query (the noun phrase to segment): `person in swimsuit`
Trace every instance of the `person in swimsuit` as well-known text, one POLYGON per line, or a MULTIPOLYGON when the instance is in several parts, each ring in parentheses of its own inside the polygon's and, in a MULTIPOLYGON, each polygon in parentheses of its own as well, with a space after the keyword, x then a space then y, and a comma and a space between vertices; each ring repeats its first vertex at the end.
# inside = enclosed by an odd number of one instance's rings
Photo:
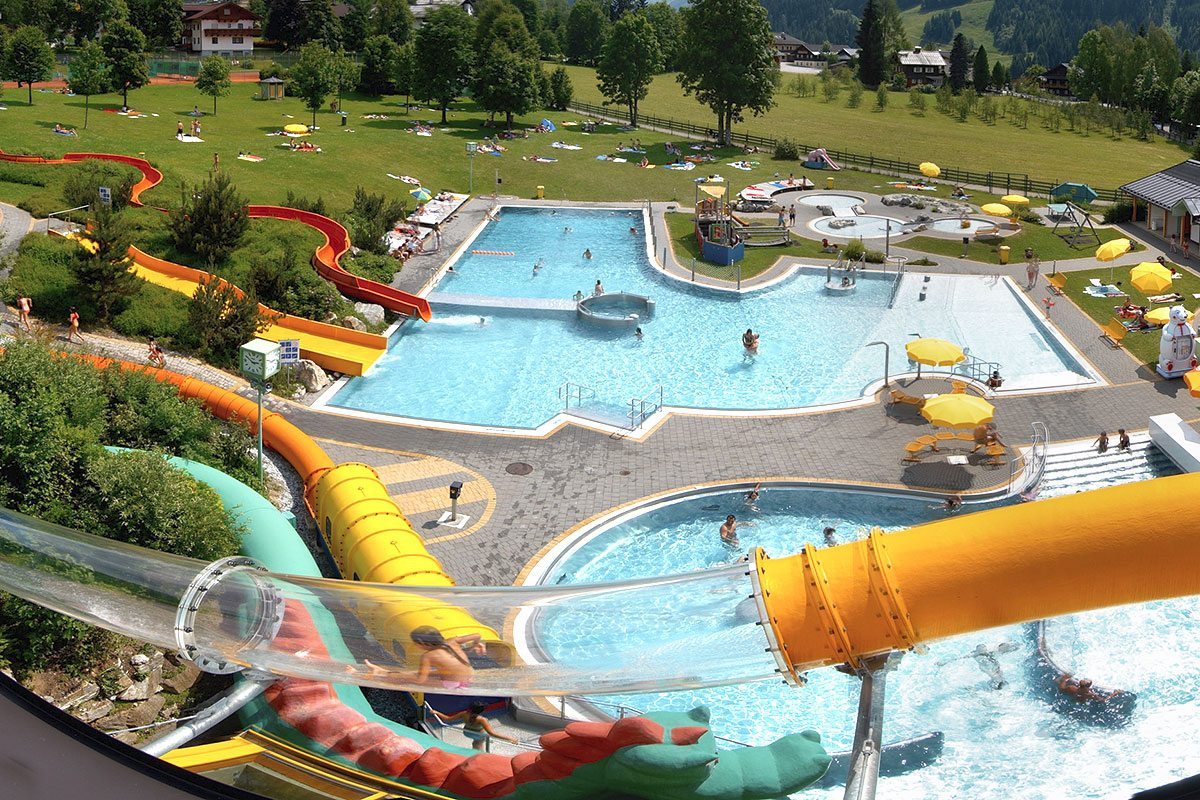
POLYGON ((148 361, 153 365, 159 368, 166 368, 165 355, 161 348, 154 337, 150 337, 148 344, 148 361))
POLYGON ((451 724, 463 719, 463 732, 466 737, 471 740, 473 749, 480 751, 489 751, 488 743, 490 738, 499 738, 518 745, 519 739, 495 732, 482 712, 486 709, 486 704, 480 701, 473 701, 469 709, 447 716, 435 710, 431 709, 434 715, 444 723, 451 724))
POLYGON ((463 648, 470 648, 479 655, 487 654, 479 633, 445 639, 440 631, 431 626, 421 626, 411 632, 410 637, 414 644, 423 652, 414 679, 416 683, 434 685, 446 689, 464 689, 469 687, 474 676, 474 670, 463 648))
POLYGON ((731 514, 727 516, 724 524, 720 527, 720 533, 721 543, 731 548, 736 548, 741 545, 736 532, 739 525, 751 526, 754 524, 750 522, 739 523, 734 515, 731 514))
POLYGON ((1118 451, 1130 451, 1131 447, 1131 443, 1130 438, 1125 429, 1118 429, 1118 451))
POLYGON ((836 545, 836 539, 835 537, 836 531, 835 527, 828 526, 823 529, 823 534, 825 545, 829 547, 836 545))
POLYGON ((176 138, 178 139, 182 137, 185 133, 184 126, 182 121, 177 121, 177 127, 176 138))
POLYGON ((742 337, 742 343, 747 356, 756 356, 758 351, 759 335, 748 328, 742 337))
POLYGON ((32 310, 33 304, 32 298, 25 295, 18 296, 17 302, 18 318, 20 323, 27 331, 31 330, 30 315, 32 310))
POLYGON ((753 505, 759 498, 761 491, 761 483, 757 483, 745 496, 745 502, 747 506, 753 507, 753 505))
POLYGON ((79 343, 85 343, 80 331, 80 316, 75 307, 71 307, 69 311, 69 327, 66 341, 70 342, 74 339, 77 339, 79 343))
POLYGON ((605 290, 602 282, 598 279, 595 284, 593 291, 593 296, 599 296, 604 294, 605 290))
POLYGON ((1107 700, 1113 695, 1097 692, 1093 686, 1093 682, 1089 679, 1076 679, 1065 673, 1059 680, 1057 685, 1062 692, 1080 702, 1093 701, 1098 701, 1102 702, 1107 700))
POLYGON ((1092 444, 1096 446, 1098 454, 1105 454, 1109 446, 1109 438, 1106 432, 1102 431, 1095 441, 1092 444))

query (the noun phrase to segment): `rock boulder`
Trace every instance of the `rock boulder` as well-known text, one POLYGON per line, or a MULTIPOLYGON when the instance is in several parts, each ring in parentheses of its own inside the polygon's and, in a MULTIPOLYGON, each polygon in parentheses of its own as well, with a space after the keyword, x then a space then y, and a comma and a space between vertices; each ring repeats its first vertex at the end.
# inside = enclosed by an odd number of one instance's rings
POLYGON ((381 305, 361 302, 355 302, 354 307, 357 312, 372 325, 379 325, 383 323, 385 318, 385 310, 381 305))
POLYGON ((309 392, 319 392, 330 384, 330 379, 323 369, 312 360, 302 359, 297 364, 295 371, 296 380, 309 392))
POLYGON ((368 329, 362 321, 356 317, 350 316, 345 316, 342 320, 342 327, 358 331, 364 332, 368 329))

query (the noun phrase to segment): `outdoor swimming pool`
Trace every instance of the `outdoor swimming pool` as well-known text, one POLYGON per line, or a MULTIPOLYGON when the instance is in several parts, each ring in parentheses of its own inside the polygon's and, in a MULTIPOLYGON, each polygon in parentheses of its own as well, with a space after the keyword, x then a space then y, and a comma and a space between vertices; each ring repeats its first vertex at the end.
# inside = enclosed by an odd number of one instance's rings
POLYGON ((810 207, 825 206, 831 207, 836 214, 839 210, 848 212, 853 206, 861 204, 866 201, 862 197, 842 194, 806 194, 796 198, 796 203, 810 207))
POLYGON ((892 237, 899 236, 905 223, 901 220, 871 215, 860 215, 858 216, 824 217, 811 221, 810 226, 821 235, 850 239, 859 238, 867 239, 876 238, 885 238, 888 234, 889 223, 892 237), (839 227, 847 222, 854 223, 844 227, 839 227))
POLYGON ((963 227, 961 220, 957 218, 944 218, 935 220, 928 224, 931 228, 940 232, 964 235, 972 235, 984 228, 996 227, 996 221, 987 219, 967 218, 968 227, 963 227))
POLYGON ((882 352, 864 346, 877 339, 891 343, 893 375, 907 367, 901 351, 911 332, 958 341, 981 359, 1000 363, 1008 387, 1076 385, 1092 381, 1078 359, 1053 338, 1007 282, 981 277, 906 274, 891 309, 887 308, 895 274, 865 273, 855 292, 841 297, 826 293, 824 268, 806 269, 773 286, 745 294, 700 288, 662 275, 649 264, 642 211, 505 207, 498 222, 487 225, 431 296, 435 313, 430 323, 407 323, 398 330, 387 353, 365 377, 350 379, 327 403, 331 406, 423 419, 533 429, 565 409, 559 390, 565 383, 588 388, 587 413, 622 420, 632 398, 663 396, 667 405, 719 409, 783 409, 855 399, 883 373, 882 352), (637 339, 631 329, 609 329, 577 319, 568 301, 577 290, 588 294, 598 279, 609 292, 628 291, 655 299, 655 314, 641 324, 645 338, 637 339), (499 298, 506 302, 555 300, 567 311, 465 307, 438 303, 439 293, 499 298), (740 336, 749 327, 762 335, 758 358, 745 358, 740 336), (515 256, 471 255, 469 250, 515 252, 515 256))
MULTIPOLYGON (((1200 671, 1191 655, 1200 647, 1199 601, 1188 598, 1102 610, 1051 621, 1047 641, 1060 664, 1105 685, 1137 692, 1138 705, 1131 723, 1123 728, 1091 727, 1051 710, 1028 668, 1036 649, 1028 626, 1011 626, 932 643, 925 654, 907 654, 887 679, 885 741, 891 742, 936 731, 945 732, 945 751, 935 763, 904 775, 882 778, 879 797, 919 800, 934 797, 1126 798, 1135 791, 1195 773, 1200 765, 1188 734, 1200 720, 1200 671), (969 653, 980 643, 993 648, 1004 641, 1016 648, 997 656, 1006 686, 998 691, 969 653)), ((824 526, 836 526, 838 542, 860 538, 871 524, 891 530, 942 516, 928 501, 810 489, 767 489, 751 512, 740 493, 709 495, 656 509, 600 533, 550 570, 541 582, 574 584, 671 574, 715 566, 734 559, 718 542, 717 527, 727 512, 756 523, 756 527, 739 529, 744 551, 762 545, 772 556, 794 553, 806 542, 820 543, 824 526)), ((830 751, 847 751, 852 741, 859 682, 830 668, 809 673, 809 683, 798 690, 773 682, 662 694, 602 696, 597 701, 624 704, 643 711, 684 710, 703 703, 713 710, 713 733, 749 744, 767 744, 782 735, 814 727, 830 751)), ((603 619, 592 630, 557 629, 551 616, 536 632, 540 645, 556 659, 568 660, 612 632, 603 619)), ((841 798, 843 789, 809 789, 798 797, 841 798)))

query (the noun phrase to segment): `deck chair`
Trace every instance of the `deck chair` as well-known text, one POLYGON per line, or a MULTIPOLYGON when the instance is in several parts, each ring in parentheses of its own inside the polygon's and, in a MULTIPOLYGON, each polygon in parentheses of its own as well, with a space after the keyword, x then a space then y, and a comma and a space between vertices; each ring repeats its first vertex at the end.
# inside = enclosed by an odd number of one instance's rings
POLYGON ((905 454, 902 459, 902 463, 920 463, 920 452, 926 447, 921 441, 913 441, 905 444, 905 454))
POLYGON ((936 452, 939 450, 938 445, 938 440, 936 435, 924 435, 917 438, 914 442, 919 444, 924 447, 929 447, 931 451, 936 452))
POLYGON ((967 382, 959 380, 951 380, 952 394, 968 394, 969 385, 967 382))
POLYGON ((1120 349, 1122 346, 1122 341, 1129 331, 1119 319, 1113 318, 1101 326, 1102 332, 1099 338, 1113 349, 1120 349))
POLYGON ((889 405, 902 404, 912 405, 920 409, 924 404, 924 398, 910 395, 900 390, 892 389, 889 395, 889 405))
POLYGON ((1046 274, 1046 281, 1051 294, 1060 296, 1064 295, 1066 279, 1063 273, 1046 274))
POLYGON ((1005 462, 1004 458, 1007 452, 1006 446, 998 444, 988 445, 985 451, 987 455, 987 459, 984 463, 985 466, 994 467, 1004 466, 1005 462))

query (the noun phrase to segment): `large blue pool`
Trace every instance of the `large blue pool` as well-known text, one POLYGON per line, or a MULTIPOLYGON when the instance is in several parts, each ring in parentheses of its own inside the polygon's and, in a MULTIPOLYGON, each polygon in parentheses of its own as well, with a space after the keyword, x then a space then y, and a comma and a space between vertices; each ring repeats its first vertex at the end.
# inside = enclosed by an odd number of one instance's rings
POLYGON ((908 274, 889 310, 893 276, 864 274, 854 294, 835 296, 824 290, 825 268, 806 269, 771 287, 745 294, 702 289, 663 276, 649 263, 642 211, 505 207, 498 222, 488 224, 436 288, 433 322, 402 325, 383 359, 364 377, 351 379, 328 403, 334 406, 426 419, 523 428, 536 427, 564 409, 558 389, 567 383, 588 387, 596 403, 627 407, 629 399, 657 395, 661 386, 666 405, 715 409, 781 409, 857 399, 868 384, 882 377, 882 351, 864 346, 877 339, 891 343, 893 374, 906 366, 902 348, 912 332, 951 339, 982 359, 1001 363, 1007 387, 1076 385, 1090 380, 1084 368, 1047 330, 1007 282, 981 277, 908 274), (606 290, 644 294, 656 300, 656 314, 643 322, 644 339, 636 339, 631 330, 604 330, 567 313, 465 308, 438 304, 438 293, 492 297, 569 300, 578 290, 589 294, 598 279, 606 290), (756 359, 745 358, 739 337, 749 327, 761 333, 760 353, 756 359), (470 251, 512 252, 513 256, 474 254, 470 251))
MULTIPOLYGON (((1103 685, 1136 691, 1139 703, 1131 724, 1119 729, 1090 727, 1053 711, 1034 687, 1029 665, 1035 647, 1024 625, 1002 628, 933 643, 925 654, 907 654, 888 679, 885 736, 887 742, 943 730, 946 749, 936 763, 908 774, 882 779, 880 798, 1127 798, 1132 792, 1200 771, 1200 758, 1190 738, 1200 720, 1200 670, 1193 656, 1200 648, 1196 597, 1098 611, 1050 621, 1047 640, 1062 665, 1103 685), (1006 686, 997 691, 969 653, 980 643, 991 647, 1009 641, 1016 649, 998 656, 1006 686)), ((663 506, 604 531, 554 565, 541 582, 566 584, 614 581, 707 568, 737 558, 718 543, 718 527, 726 512, 757 523, 739 531, 744 550, 760 545, 773 555, 794 553, 806 542, 822 543, 822 528, 836 526, 838 542, 861 536, 872 524, 891 530, 942 516, 928 501, 810 489, 777 489, 764 492, 753 510, 747 507, 741 492, 710 495, 663 506)), ((815 728, 831 751, 850 749, 858 694, 858 681, 828 668, 810 673, 808 686, 796 690, 775 682, 660 694, 605 696, 594 699, 644 710, 684 710, 702 702, 713 710, 713 732, 740 742, 763 745, 786 733, 815 728)), ((563 629, 548 615, 534 632, 542 648, 555 659, 568 661, 612 633, 602 620, 591 630, 563 629)), ((840 788, 808 790, 802 797, 841 797, 840 788)))

